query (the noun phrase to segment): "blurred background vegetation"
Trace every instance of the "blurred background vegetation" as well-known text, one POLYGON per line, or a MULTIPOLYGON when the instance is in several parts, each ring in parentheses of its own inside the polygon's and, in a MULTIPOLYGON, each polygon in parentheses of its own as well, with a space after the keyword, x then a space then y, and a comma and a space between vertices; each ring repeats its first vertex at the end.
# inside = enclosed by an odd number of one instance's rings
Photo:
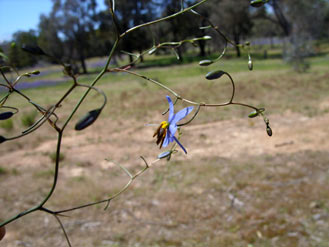
MULTIPOLYGON (((309 66, 305 60, 306 57, 318 55, 320 44, 329 40, 329 0, 271 0, 265 6, 258 8, 250 7, 250 0, 212 0, 196 9, 214 23, 232 40, 238 45, 248 40, 254 45, 265 47, 261 51, 264 58, 270 56, 268 49, 279 47, 281 52, 275 54, 293 65, 297 71, 305 71, 309 66)), ((86 63, 87 58, 107 56, 115 38, 114 29, 110 14, 108 10, 96 11, 97 4, 95 0, 86 1, 82 0, 53 0, 53 6, 51 12, 47 15, 41 15, 37 30, 23 31, 17 31, 13 36, 13 40, 0 43, 0 49, 9 56, 10 64, 20 68, 32 65, 55 62, 48 59, 28 55, 19 48, 24 44, 37 44, 48 53, 67 63, 75 64, 80 73, 87 73, 89 68, 86 63)), ((209 35, 213 37, 212 42, 199 41, 197 47, 183 46, 177 50, 183 62, 187 55, 204 56, 215 53, 223 47, 224 41, 209 31, 198 27, 206 25, 205 21, 189 12, 170 21, 149 27, 140 29, 126 36, 118 50, 123 50, 131 53, 136 52, 141 52, 155 44, 166 41, 178 41, 184 39, 209 35)), ((119 0, 116 9, 118 20, 123 31, 140 24, 175 12, 181 9, 180 1, 174 0, 119 0)), ((234 56, 241 57, 240 48, 236 47, 234 56)), ((104 0, 106 5, 109 6, 109 0, 104 0)), ((159 54, 168 52, 160 49, 159 54)), ((120 57, 123 53, 118 53, 116 57, 120 57)), ((184 1, 189 4, 195 1, 184 1)), ((0 64, 5 62, 0 59, 0 64)))

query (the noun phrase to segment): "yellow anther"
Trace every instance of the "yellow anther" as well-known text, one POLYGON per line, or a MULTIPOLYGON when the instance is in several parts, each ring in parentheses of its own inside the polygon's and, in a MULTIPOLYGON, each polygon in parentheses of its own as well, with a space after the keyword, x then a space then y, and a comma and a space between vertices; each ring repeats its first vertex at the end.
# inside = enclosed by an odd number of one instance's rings
POLYGON ((169 125, 170 124, 166 121, 162 121, 161 124, 161 128, 166 129, 169 125))

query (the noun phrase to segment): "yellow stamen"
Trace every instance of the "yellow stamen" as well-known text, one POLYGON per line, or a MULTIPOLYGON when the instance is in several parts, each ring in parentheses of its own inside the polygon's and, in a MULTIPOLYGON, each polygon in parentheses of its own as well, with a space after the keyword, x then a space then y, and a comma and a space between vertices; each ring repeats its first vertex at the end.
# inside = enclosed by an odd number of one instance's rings
POLYGON ((170 124, 166 121, 162 121, 161 124, 161 128, 166 129, 169 125, 170 124))

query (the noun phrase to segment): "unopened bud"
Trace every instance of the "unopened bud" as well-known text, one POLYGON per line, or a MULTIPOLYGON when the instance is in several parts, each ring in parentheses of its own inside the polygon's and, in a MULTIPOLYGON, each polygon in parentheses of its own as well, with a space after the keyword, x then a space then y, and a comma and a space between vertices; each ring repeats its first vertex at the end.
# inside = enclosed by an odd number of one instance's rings
POLYGON ((206 79, 211 80, 217 79, 220 78, 224 73, 225 75, 225 72, 220 70, 218 70, 216 71, 209 72, 206 76, 206 79))
POLYGON ((251 6, 254 7, 260 7, 264 5, 264 4, 268 2, 268 0, 252 0, 250 3, 251 6))
POLYGON ((251 72, 253 69, 253 63, 251 59, 249 59, 248 64, 248 68, 251 72))
POLYGON ((199 65, 202 66, 208 66, 212 64, 214 62, 210 60, 203 60, 199 62, 199 65))
POLYGON ((272 130, 269 125, 267 125, 266 130, 266 131, 269 137, 270 136, 271 138, 272 134, 272 130))

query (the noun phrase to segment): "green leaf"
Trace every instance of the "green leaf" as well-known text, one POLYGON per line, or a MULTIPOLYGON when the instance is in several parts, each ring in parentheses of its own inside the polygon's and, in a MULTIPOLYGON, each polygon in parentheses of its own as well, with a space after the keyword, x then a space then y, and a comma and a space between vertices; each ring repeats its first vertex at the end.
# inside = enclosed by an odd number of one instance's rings
POLYGON ((79 131, 84 129, 86 128, 95 122, 99 115, 100 115, 102 108, 101 108, 99 109, 98 109, 90 111, 77 122, 75 126, 75 130, 79 131))
POLYGON ((220 78, 224 73, 225 75, 225 72, 221 70, 216 70, 218 71, 212 71, 208 73, 207 72, 206 79, 211 80, 212 80, 220 78))

